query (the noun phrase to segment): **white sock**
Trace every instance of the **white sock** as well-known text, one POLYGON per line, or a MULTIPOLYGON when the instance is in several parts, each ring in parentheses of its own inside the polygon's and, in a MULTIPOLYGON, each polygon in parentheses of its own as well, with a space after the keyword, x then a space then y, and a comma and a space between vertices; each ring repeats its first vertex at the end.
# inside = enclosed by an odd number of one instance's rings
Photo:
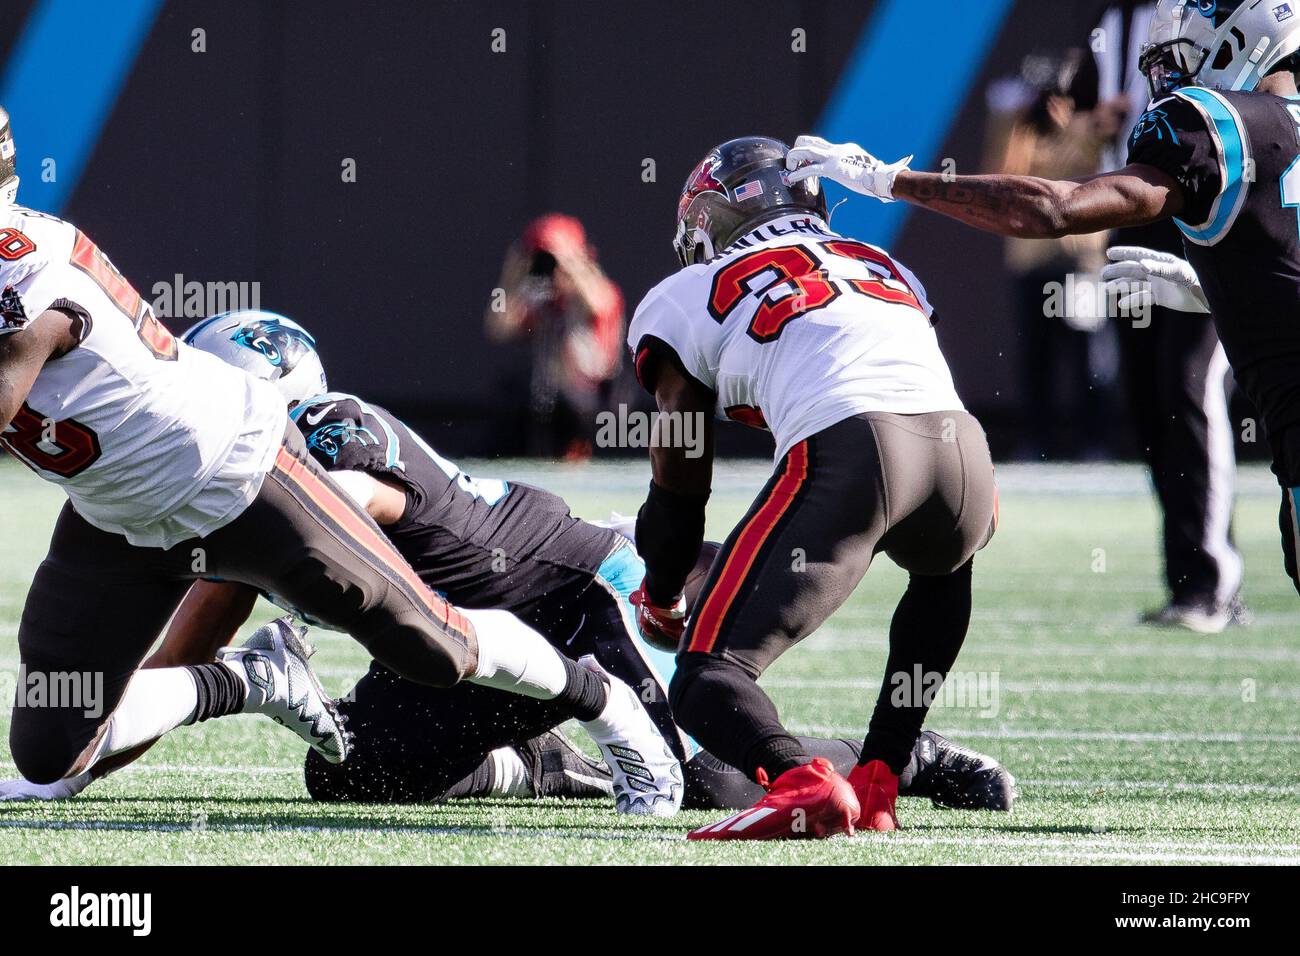
POLYGON ((566 689, 567 673, 562 658, 543 636, 506 610, 461 610, 474 626, 478 640, 478 664, 470 682, 528 696, 535 699, 550 700, 560 695, 566 689))
POLYGON ((610 692, 603 710, 594 720, 580 722, 581 726, 598 741, 616 738, 625 738, 644 729, 645 723, 649 718, 642 708, 636 695, 620 680, 611 675, 596 663, 594 655, 586 655, 578 662, 584 666, 604 673, 610 683, 610 692))
POLYGON ((119 704, 109 719, 109 723, 94 757, 86 769, 102 758, 133 748, 139 744, 154 740, 188 721, 198 705, 198 694, 194 679, 185 667, 141 669, 133 675, 119 704))
POLYGON ((493 784, 491 792, 493 796, 514 797, 532 797, 533 793, 528 768, 516 750, 509 747, 503 747, 490 752, 489 756, 493 766, 493 784))

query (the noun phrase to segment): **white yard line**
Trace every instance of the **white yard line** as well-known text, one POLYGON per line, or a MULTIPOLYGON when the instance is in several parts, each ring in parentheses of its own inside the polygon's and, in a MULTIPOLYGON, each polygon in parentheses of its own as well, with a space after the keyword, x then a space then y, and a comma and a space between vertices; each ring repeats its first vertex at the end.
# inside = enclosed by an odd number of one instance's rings
MULTIPOLYGON (((1241 699, 1242 689, 1239 683, 1214 684, 1187 682, 1164 682, 1074 681, 1046 680, 1024 681, 999 680, 998 690, 1018 694, 1050 693, 1064 695, 1179 696, 1241 699)), ((772 678, 761 681, 764 687, 770 689, 843 689, 876 691, 880 686, 880 679, 820 678, 772 678)), ((1300 686, 1262 686, 1253 691, 1258 698, 1288 701, 1300 701, 1300 686)))
POLYGON ((334 824, 246 823, 230 822, 177 823, 161 822, 135 823, 120 821, 80 821, 12 820, 0 819, 0 829, 151 832, 177 833, 204 832, 345 834, 358 832, 405 835, 501 837, 510 836, 533 838, 542 837, 608 841, 634 840, 656 842, 684 842, 684 835, 656 832, 605 830, 542 829, 484 826, 369 825, 360 819, 354 826, 345 821, 334 824))
POLYGON ((1273 795, 1300 795, 1300 785, 1275 785, 1228 782, 1197 782, 1138 780, 1094 780, 1050 778, 1017 779, 1020 785, 1058 789, 1076 789, 1081 790, 1098 789, 1159 790, 1181 792, 1227 793, 1243 793, 1273 795))
MULTIPOLYGON (((1227 792, 1250 793, 1270 795, 1300 795, 1300 785, 1278 785, 1224 782, 1194 782, 1146 780, 1081 779, 1046 777, 1017 779, 1020 786, 1078 790, 1116 789, 1214 793, 1227 792)), ((137 763, 118 771, 115 775, 122 774, 224 776, 301 776, 301 768, 296 766, 284 767, 256 765, 206 766, 179 764, 143 764, 137 763)), ((0 761, 0 767, 7 771, 17 771, 13 762, 0 761)))
MULTIPOLYGON (((274 775, 289 775, 302 776, 302 766, 279 767, 275 766, 241 765, 214 765, 210 766, 177 764, 134 763, 115 772, 113 776, 135 773, 158 774, 253 776, 274 775)), ((17 771, 16 765, 9 761, 0 761, 0 767, 7 771, 17 771)), ((0 807, 5 806, 5 801, 0 801, 0 807)))
MULTIPOLYGON (((1205 852, 1202 845, 1160 841, 1133 842, 1122 836, 1114 840, 1007 837, 976 832, 960 837, 915 836, 902 831, 881 839, 868 834, 857 838, 863 852, 888 846, 950 846, 964 849, 1030 851, 1037 857, 1123 862, 1172 862, 1283 865, 1300 864, 1300 856, 1270 855, 1268 851, 1291 852, 1300 848, 1293 844, 1280 845, 1228 843, 1215 846, 1220 850, 1240 849, 1243 853, 1205 852)), ((508 827, 367 825, 363 822, 326 824, 206 822, 201 825, 177 822, 134 823, 119 821, 0 820, 0 828, 51 831, 105 831, 177 833, 200 832, 345 834, 355 832, 444 837, 544 837, 602 841, 685 842, 684 834, 634 830, 560 829, 556 830, 508 827)))
POLYGON ((1170 864, 1186 863, 1191 864, 1258 865, 1293 866, 1300 863, 1300 857, 1277 857, 1256 855, 1246 856, 1237 856, 1202 854, 1164 854, 1158 853, 1146 854, 1089 852, 1085 853, 1055 852, 1045 852, 1038 855, 1054 859, 1065 860, 1078 859, 1096 862, 1170 864))
MULTIPOLYGON (((1016 641, 1013 635, 999 634, 996 639, 973 638, 965 645, 964 654, 995 655, 1001 654, 1018 657, 1085 657, 1100 660, 1112 658, 1171 658, 1180 661, 1189 658, 1218 661, 1243 661, 1300 664, 1300 650, 1276 647, 1238 647, 1223 643, 1191 645, 1167 643, 1161 640, 1134 642, 1126 636, 1125 643, 1108 643, 1115 635, 1110 635, 1091 644, 1062 642, 1054 638, 1044 639, 1039 636, 1025 633, 1023 641, 1016 641)), ((888 648, 887 639, 850 636, 854 629, 837 627, 834 622, 800 644, 800 651, 836 652, 862 650, 884 653, 888 648)), ((1072 629, 1086 630, 1084 625, 1072 629)))
MULTIPOLYGON (((950 732, 953 737, 1006 740, 1047 740, 1092 741, 1123 743, 1185 743, 1239 745, 1246 744, 1300 744, 1300 734, 1261 734, 1193 732, 1079 731, 1019 729, 1002 726, 998 727, 965 727, 950 732)), ((801 723, 795 723, 788 725, 794 733, 809 735, 860 738, 865 728, 865 718, 863 726, 826 725, 801 723)))

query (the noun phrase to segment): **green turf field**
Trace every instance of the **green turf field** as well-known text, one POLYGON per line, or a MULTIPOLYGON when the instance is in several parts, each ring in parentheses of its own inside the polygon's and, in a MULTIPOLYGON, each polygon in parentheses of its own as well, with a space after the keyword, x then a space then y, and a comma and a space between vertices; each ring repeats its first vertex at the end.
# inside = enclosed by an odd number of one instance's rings
MULTIPOLYGON (((237 717, 177 731, 136 766, 62 804, 0 804, 0 862, 7 863, 799 863, 1299 863, 1300 847, 1300 604, 1280 567, 1275 490, 1262 468, 1243 468, 1236 529, 1247 563, 1246 596, 1257 622, 1216 637, 1138 629, 1134 615, 1159 599, 1154 510, 1136 467, 1001 467, 1001 526, 991 546, 977 559, 974 620, 958 669, 994 696, 960 701, 931 713, 930 725, 996 756, 1018 776, 1021 798, 1012 814, 964 814, 901 800, 902 833, 803 843, 689 845, 681 836, 718 814, 683 814, 675 820, 646 822, 621 817, 601 804, 498 802, 392 808, 312 804, 302 788, 300 742, 262 717, 237 717)), ((904 578, 882 557, 852 601, 817 634, 777 664, 764 680, 793 730, 859 737, 878 685, 888 619, 904 578)), ((43 550, 62 495, 11 463, 0 463, 0 682, 10 699, 17 669, 16 628, 26 587, 43 550)), ((539 482, 568 496, 577 514, 596 517, 638 507, 645 470, 631 466, 537 467, 495 463, 487 472, 539 482)), ((765 477, 763 465, 721 465, 710 515, 710 536, 722 538, 765 477)), ((318 668, 328 688, 342 693, 365 667, 364 653, 343 635, 316 632, 318 668)), ((6 744, 0 742, 0 776, 14 775, 6 744)))

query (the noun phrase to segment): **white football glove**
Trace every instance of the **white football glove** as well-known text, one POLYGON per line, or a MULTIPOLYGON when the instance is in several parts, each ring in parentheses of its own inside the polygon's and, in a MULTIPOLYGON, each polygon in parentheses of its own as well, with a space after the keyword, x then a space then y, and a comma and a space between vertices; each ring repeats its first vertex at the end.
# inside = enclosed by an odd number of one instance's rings
POLYGON ((73 777, 65 778, 48 785, 35 784, 21 778, 7 781, 0 781, 0 801, 34 800, 45 801, 68 799, 82 792, 92 781, 91 774, 87 771, 73 777))
POLYGON ((854 143, 834 144, 818 137, 805 135, 797 138, 786 159, 788 182, 795 183, 812 176, 825 177, 859 193, 872 196, 884 202, 893 202, 893 184, 898 173, 907 169, 913 157, 910 155, 892 164, 885 164, 854 143))
POLYGON ((1118 246, 1106 250, 1111 263, 1104 267, 1101 273, 1108 295, 1113 295, 1120 310, 1134 311, 1155 305, 1186 313, 1210 313, 1210 308, 1195 272, 1188 262, 1172 254, 1135 246, 1118 246))

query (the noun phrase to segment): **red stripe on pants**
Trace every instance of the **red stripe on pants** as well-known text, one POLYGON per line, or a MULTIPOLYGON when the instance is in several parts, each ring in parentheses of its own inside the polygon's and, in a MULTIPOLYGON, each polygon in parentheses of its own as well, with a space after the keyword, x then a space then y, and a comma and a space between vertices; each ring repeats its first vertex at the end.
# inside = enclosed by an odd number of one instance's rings
POLYGON ((793 446, 787 456, 784 470, 764 502, 743 527, 714 585, 700 609, 687 651, 709 653, 715 644, 723 622, 762 548, 807 478, 809 461, 808 441, 804 440, 793 446))
POLYGON ((365 548, 380 565, 395 573, 408 585, 438 623, 466 637, 472 633, 472 627, 460 612, 432 591, 415 574, 406 561, 388 541, 354 511, 354 502, 343 497, 288 451, 282 448, 277 455, 275 466, 285 478, 311 500, 349 535, 365 548))

